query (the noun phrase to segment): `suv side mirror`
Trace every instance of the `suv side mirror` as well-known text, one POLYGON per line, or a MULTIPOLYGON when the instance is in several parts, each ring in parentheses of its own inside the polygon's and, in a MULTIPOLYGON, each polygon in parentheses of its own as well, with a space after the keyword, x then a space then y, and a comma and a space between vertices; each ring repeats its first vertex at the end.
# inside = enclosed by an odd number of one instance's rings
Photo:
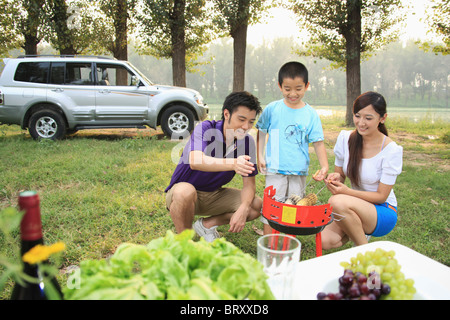
POLYGON ((130 86, 134 86, 139 87, 144 86, 143 82, 136 76, 131 76, 131 81, 130 86))
POLYGON ((138 86, 140 85, 139 81, 140 82, 138 78, 137 77, 133 75, 132 77, 131 75, 131 81, 130 85, 133 86, 138 86))

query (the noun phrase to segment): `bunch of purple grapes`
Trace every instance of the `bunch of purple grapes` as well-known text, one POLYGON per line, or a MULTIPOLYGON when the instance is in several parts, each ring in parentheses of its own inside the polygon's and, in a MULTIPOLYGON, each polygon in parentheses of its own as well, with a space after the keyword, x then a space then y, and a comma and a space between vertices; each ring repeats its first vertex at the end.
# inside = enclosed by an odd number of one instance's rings
POLYGON ((351 269, 346 269, 343 275, 339 279, 339 292, 335 293, 329 293, 321 292, 317 294, 317 300, 378 300, 383 296, 389 294, 391 290, 390 285, 381 283, 380 277, 376 272, 372 272, 367 276, 360 272, 354 273, 351 269))

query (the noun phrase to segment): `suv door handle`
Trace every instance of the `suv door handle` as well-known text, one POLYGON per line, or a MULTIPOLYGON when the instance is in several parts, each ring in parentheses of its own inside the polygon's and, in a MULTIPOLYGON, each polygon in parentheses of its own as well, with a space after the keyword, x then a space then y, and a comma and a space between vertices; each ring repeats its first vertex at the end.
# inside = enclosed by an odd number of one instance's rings
POLYGON ((111 92, 109 89, 102 89, 98 91, 100 93, 107 94, 111 92))
POLYGON ((65 90, 61 88, 53 88, 55 89, 51 89, 51 91, 56 92, 62 92, 65 90))

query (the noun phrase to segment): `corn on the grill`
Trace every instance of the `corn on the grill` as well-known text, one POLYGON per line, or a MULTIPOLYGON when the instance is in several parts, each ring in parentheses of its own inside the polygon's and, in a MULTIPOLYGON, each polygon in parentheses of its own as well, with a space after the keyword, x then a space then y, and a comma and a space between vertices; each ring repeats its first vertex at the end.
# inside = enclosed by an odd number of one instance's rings
POLYGON ((307 195, 307 196, 300 200, 296 202, 296 205, 301 206, 312 206, 316 204, 318 199, 316 194, 312 193, 310 194, 307 195))
POLYGON ((292 200, 292 196, 290 197, 284 202, 285 204, 294 205, 295 204, 292 200))
POLYGON ((301 199, 298 195, 293 194, 288 197, 288 198, 285 202, 285 204, 289 204, 294 205, 301 199))
POLYGON ((302 198, 300 196, 293 194, 285 201, 285 204, 288 204, 302 206, 312 206, 316 204, 318 200, 317 195, 313 193, 309 194, 306 197, 302 198))

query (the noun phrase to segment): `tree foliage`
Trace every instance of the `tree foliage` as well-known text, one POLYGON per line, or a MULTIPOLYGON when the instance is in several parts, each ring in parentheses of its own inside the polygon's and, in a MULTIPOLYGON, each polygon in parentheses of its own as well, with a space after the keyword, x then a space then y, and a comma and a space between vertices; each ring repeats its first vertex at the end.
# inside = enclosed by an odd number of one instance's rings
POLYGON ((304 44, 304 48, 297 51, 300 55, 308 55, 327 59, 333 62, 332 66, 345 68, 347 73, 347 104, 346 125, 352 125, 352 112, 353 102, 361 93, 361 75, 360 66, 361 60, 366 59, 372 52, 397 39, 399 33, 392 29, 404 18, 398 13, 402 6, 401 0, 328 0, 324 1, 306 0, 290 0, 290 8, 300 17, 301 25, 309 31, 311 36, 304 44))
POLYGON ((37 54, 37 45, 43 38, 47 25, 40 22, 45 20, 44 0, 22 0, 18 1, 6 0, 1 0, 0 22, 0 32, 2 40, 5 41, 5 48, 9 49, 13 46, 19 45, 24 49, 26 54, 37 54))
MULTIPOLYGON (((302 28, 306 28, 309 32, 310 38, 304 41, 301 48, 297 50, 297 54, 323 58, 332 61, 332 66, 338 68, 345 68, 348 57, 346 51, 347 37, 350 31, 349 28, 352 22, 349 18, 347 4, 353 1, 331 0, 322 1, 308 0, 290 0, 290 9, 297 14, 299 18, 298 25, 302 28)), ((402 0, 366 0, 360 1, 362 22, 360 39, 361 43, 360 50, 362 59, 367 60, 374 52, 389 43, 398 39, 399 31, 398 27, 400 22, 404 20, 404 16, 400 14, 402 6, 402 0)))
POLYGON ((10 1, 6 0, 0 0, 0 7, 3 8, 0 14, 0 55, 7 55, 9 50, 20 47, 23 42, 20 37, 18 26, 16 23, 18 18, 18 12, 17 8, 11 5, 10 1))
POLYGON ((426 42, 423 43, 423 48, 426 50, 431 50, 436 53, 441 53, 445 55, 450 54, 450 2, 447 0, 432 0, 432 7, 427 12, 427 16, 426 20, 431 29, 431 33, 435 34, 442 39, 442 44, 433 44, 426 42))

